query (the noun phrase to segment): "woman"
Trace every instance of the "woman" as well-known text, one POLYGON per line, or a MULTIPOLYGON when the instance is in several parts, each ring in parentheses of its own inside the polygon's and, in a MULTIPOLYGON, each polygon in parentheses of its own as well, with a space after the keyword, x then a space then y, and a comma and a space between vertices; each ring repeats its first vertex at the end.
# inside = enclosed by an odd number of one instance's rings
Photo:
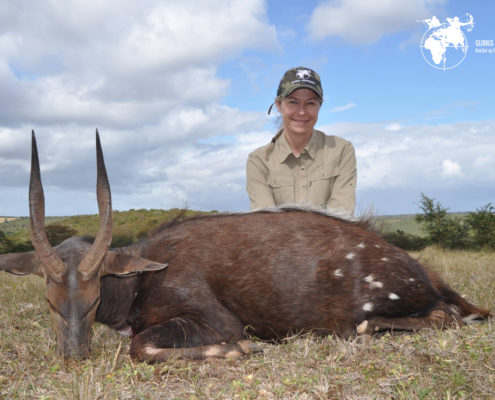
MULTIPOLYGON (((287 71, 280 82, 274 103, 282 117, 282 127, 269 144, 250 153, 247 162, 247 187, 251 210, 290 204, 307 205, 328 210, 337 214, 353 215, 355 206, 356 168, 355 152, 351 143, 337 136, 328 136, 322 132, 314 129, 323 99, 323 92, 319 75, 309 68, 297 67, 287 71)), ((273 103, 268 112, 270 113, 273 103)))

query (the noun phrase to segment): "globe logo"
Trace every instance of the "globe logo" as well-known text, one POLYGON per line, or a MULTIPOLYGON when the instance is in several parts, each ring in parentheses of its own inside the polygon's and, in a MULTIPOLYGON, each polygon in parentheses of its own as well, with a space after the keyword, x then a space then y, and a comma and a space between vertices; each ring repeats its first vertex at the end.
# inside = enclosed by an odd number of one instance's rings
POLYGON ((428 27, 422 38, 420 47, 423 58, 430 65, 435 68, 443 71, 457 67, 465 59, 469 46, 465 35, 462 28, 469 32, 473 29, 474 24, 472 15, 466 13, 462 21, 459 17, 450 18, 446 18, 446 22, 442 23, 434 16, 434 18, 422 20, 428 27))

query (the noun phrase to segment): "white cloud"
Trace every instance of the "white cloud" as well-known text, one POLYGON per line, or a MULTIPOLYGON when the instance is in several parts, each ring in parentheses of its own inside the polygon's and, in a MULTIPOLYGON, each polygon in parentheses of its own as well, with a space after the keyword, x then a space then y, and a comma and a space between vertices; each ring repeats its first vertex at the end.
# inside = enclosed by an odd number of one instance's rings
POLYGON ((460 177, 464 174, 462 174, 462 169, 460 165, 457 161, 453 161, 448 159, 442 161, 442 166, 441 175, 448 178, 449 177, 460 177))
POLYGON ((217 70, 222 62, 236 57, 249 48, 270 50, 278 47, 275 28, 267 22, 263 0, 233 1, 221 6, 212 1, 191 1, 179 4, 173 1, 148 1, 145 6, 132 1, 119 2, 119 7, 109 0, 83 2, 70 0, 65 2, 12 2, 2 6, 3 23, 0 28, 0 100, 3 105, 0 111, 0 124, 12 126, 22 123, 40 124, 67 123, 101 125, 112 127, 139 126, 158 122, 179 107, 200 107, 219 102, 227 92, 230 82, 217 76, 217 70))
MULTIPOLYGON (((256 148, 269 142, 274 131, 262 129, 263 117, 261 113, 248 114, 225 107, 213 107, 200 112, 192 109, 190 115, 185 111, 174 120, 157 127, 151 126, 136 132, 131 130, 99 130, 112 189, 114 208, 122 210, 133 208, 165 208, 182 207, 187 204, 191 209, 245 210, 249 207, 245 187, 245 164, 248 153, 256 148), (201 144, 195 132, 202 129, 202 137, 215 139, 216 132, 235 132, 228 141, 209 141, 201 144), (175 129, 184 135, 167 136, 166 132, 175 129)), ((384 129, 384 123, 341 123, 318 127, 326 132, 347 138, 355 145, 358 163, 358 204, 364 209, 381 204, 377 212, 397 212, 414 209, 421 192, 433 197, 452 209, 472 210, 494 199, 488 195, 495 185, 495 121, 487 122, 408 126, 393 132, 384 129), (448 190, 450 194, 447 202, 440 196, 448 190), (460 206, 451 203, 453 198, 460 206)), ((76 125, 52 131, 41 130, 37 135, 48 215, 63 215, 97 212, 94 185, 95 178, 94 131, 76 125)), ((30 137, 28 127, 14 130, 0 130, 0 142, 6 144, 5 156, 0 157, 0 192, 9 194, 0 198, 1 214, 18 215, 27 213, 26 191, 28 182, 30 137)))
POLYGON ((484 155, 486 156, 481 156, 476 158, 473 164, 476 168, 482 168, 480 169, 490 168, 490 166, 495 166, 495 160, 493 156, 489 155, 484 155))
POLYGON ((356 104, 351 102, 351 103, 346 104, 342 106, 338 106, 331 109, 330 112, 339 112, 347 110, 355 107, 356 105, 356 104))
POLYGON ((239 43, 248 48, 259 47, 271 48, 276 42, 275 29, 262 21, 265 10, 262 1, 236 1, 219 4, 213 0, 199 1, 177 2, 170 1, 156 4, 140 24, 134 24, 118 45, 116 53, 118 64, 123 68, 141 71, 144 65, 149 69, 163 68, 180 70, 187 64, 214 60, 239 53, 239 43))
POLYGON ((357 198, 358 210, 364 211, 372 207, 378 214, 389 214, 419 212, 418 204, 420 192, 438 200, 453 211, 471 211, 493 200, 495 181, 495 121, 484 121, 480 122, 443 124, 437 125, 408 125, 397 131, 386 131, 383 122, 371 123, 339 123, 320 127, 325 131, 346 138, 352 142, 356 150, 358 169, 357 198))
POLYGON ((343 0, 339 1, 327 0, 318 5, 314 11, 307 27, 310 35, 314 39, 321 39, 332 36, 339 36, 348 41, 359 44, 368 44, 378 41, 382 36, 413 28, 417 24, 417 20, 430 17, 437 8, 445 4, 447 0, 379 0, 375 1, 361 0, 343 0))
MULTIPOLYGON (((138 131, 119 129, 99 129, 112 190, 115 209, 143 208, 166 208, 183 207, 186 203, 193 209, 241 210, 247 208, 247 196, 245 192, 245 163, 248 152, 270 140, 271 134, 260 131, 264 122, 263 113, 241 111, 224 106, 212 106, 205 109, 179 109, 174 117, 155 125, 142 128, 138 131), (214 138, 228 134, 230 139, 219 144, 201 143, 206 138, 214 138)), ((36 132, 43 180, 45 188, 47 215, 63 215, 95 212, 94 188, 95 184, 94 128, 74 125, 61 128, 40 129, 36 132)), ((27 126, 16 129, 0 130, 0 142, 3 146, 0 151, 0 192, 26 192, 29 179, 30 145, 30 130, 27 126)), ((14 203, 11 196, 0 196, 1 215, 27 215, 27 199, 24 193, 14 203)))
MULTIPOLYGON (((170 0, 153 0, 138 3, 130 0, 119 1, 118 7, 110 0, 47 2, 26 1, 2 3, 0 15, 0 168, 0 214, 27 214, 27 202, 12 201, 14 194, 27 191, 31 127, 36 129, 47 202, 47 213, 53 215, 94 212, 94 133, 96 126, 100 130, 116 208, 145 207, 181 207, 186 200, 191 207, 205 208, 213 203, 211 190, 204 190, 206 180, 238 194, 238 204, 245 196, 241 183, 243 157, 239 152, 254 145, 241 143, 235 148, 236 136, 259 131, 265 122, 263 114, 220 105, 232 83, 217 74, 223 63, 238 59, 246 50, 279 51, 275 27, 268 22, 264 0, 236 0, 223 4, 210 0, 194 0, 180 3, 170 0), (235 166, 233 175, 221 171, 228 164, 221 159, 232 161, 235 166), (231 137, 224 145, 219 137, 231 137)), ((226 202, 219 204, 227 208, 240 207, 226 195, 226 202)))
POLYGON ((398 123, 394 123, 396 122, 389 124, 385 126, 385 128, 387 131, 394 132, 398 131, 402 129, 402 126, 398 123))
POLYGON ((355 145, 358 164, 358 188, 364 189, 377 188, 402 190, 414 187, 416 192, 427 192, 439 187, 449 187, 454 183, 461 186, 471 184, 492 182, 495 186, 495 169, 487 168, 495 162, 492 157, 495 152, 495 121, 489 122, 444 124, 440 125, 415 125, 404 127, 399 131, 383 130, 383 123, 340 123, 322 127, 323 131, 347 138, 355 145), (450 177, 460 178, 454 181, 450 177))

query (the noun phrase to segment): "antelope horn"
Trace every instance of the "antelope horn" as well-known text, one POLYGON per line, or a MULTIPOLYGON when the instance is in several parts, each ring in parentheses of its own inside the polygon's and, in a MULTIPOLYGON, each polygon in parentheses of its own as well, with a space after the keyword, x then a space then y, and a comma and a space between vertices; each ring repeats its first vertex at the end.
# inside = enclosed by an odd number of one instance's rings
POLYGON ((95 274, 99 269, 103 260, 106 255, 112 240, 112 216, 111 193, 103 156, 98 130, 96 130, 96 144, 97 166, 97 196, 100 219, 100 227, 95 240, 89 251, 84 257, 79 266, 78 269, 83 276, 83 280, 87 280, 95 274))
POLYGON ((65 265, 49 243, 44 227, 45 207, 44 196, 40 173, 39 161, 34 130, 32 130, 32 149, 31 170, 29 192, 29 208, 30 216, 31 238, 32 243, 35 249, 36 254, 39 258, 44 268, 46 274, 56 281, 61 282, 65 269, 65 265))

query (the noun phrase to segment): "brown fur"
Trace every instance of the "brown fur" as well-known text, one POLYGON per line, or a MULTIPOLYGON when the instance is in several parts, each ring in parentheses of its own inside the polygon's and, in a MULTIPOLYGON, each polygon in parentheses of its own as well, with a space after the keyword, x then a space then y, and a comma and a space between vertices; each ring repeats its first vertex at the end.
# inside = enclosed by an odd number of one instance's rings
MULTIPOLYGON (((308 210, 288 209, 275 212, 270 211, 197 217, 163 226, 148 240, 122 250, 169 266, 166 270, 139 276, 135 299, 130 307, 127 321, 132 329, 131 356, 150 360, 149 347, 163 349, 197 347, 195 358, 202 358, 202 347, 224 342, 233 343, 246 338, 246 332, 266 340, 276 340, 290 333, 311 331, 320 334, 334 334, 346 337, 354 335, 359 324, 370 321, 368 330, 397 329, 417 330, 426 327, 450 327, 462 325, 462 318, 473 313, 486 319, 490 312, 478 308, 465 301, 430 271, 425 271, 418 262, 361 225, 308 210)), ((102 283, 101 307, 105 307, 107 292, 112 285, 102 283)), ((156 361, 160 361, 164 353, 156 351, 156 361)), ((102 312, 96 319, 105 322, 105 317, 102 312)))

